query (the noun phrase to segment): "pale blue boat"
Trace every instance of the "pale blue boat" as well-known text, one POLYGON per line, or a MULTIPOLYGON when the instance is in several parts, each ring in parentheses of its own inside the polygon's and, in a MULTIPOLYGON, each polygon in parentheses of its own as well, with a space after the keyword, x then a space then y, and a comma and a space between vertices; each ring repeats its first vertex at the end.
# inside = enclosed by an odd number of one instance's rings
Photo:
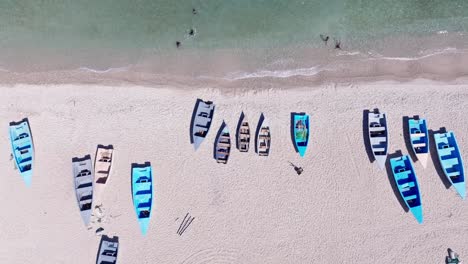
POLYGON ((466 195, 466 189, 464 175, 464 168, 462 158, 460 152, 454 133, 450 131, 446 133, 434 133, 434 139, 440 163, 445 175, 462 198, 465 199, 466 195))
POLYGON ((308 146, 309 140, 309 115, 308 115, 304 113, 293 113, 294 139, 295 145, 298 152, 301 157, 303 157, 304 156, 308 146))
POLYGON ((417 158, 420 162, 423 167, 426 168, 429 154, 429 141, 427 124, 425 119, 419 119, 409 118, 408 121, 408 127, 410 136, 410 140, 412 148, 412 150, 417 158))
POLYGON ((138 165, 134 164, 132 167, 132 196, 135 209, 140 228, 143 235, 147 233, 148 228, 151 214, 153 196, 152 179, 152 169, 151 164, 147 163, 143 165, 138 165))
POLYGON ((416 219, 419 223, 423 223, 423 214, 422 209, 421 196, 417 179, 413 165, 411 160, 408 155, 405 155, 400 157, 390 159, 390 163, 395 181, 401 196, 405 202, 405 203, 416 219))
POLYGON ((19 122, 11 122, 9 126, 10 141, 11 143, 14 160, 17 167, 27 186, 30 186, 32 177, 33 169, 34 151, 32 137, 27 119, 25 119, 19 122))

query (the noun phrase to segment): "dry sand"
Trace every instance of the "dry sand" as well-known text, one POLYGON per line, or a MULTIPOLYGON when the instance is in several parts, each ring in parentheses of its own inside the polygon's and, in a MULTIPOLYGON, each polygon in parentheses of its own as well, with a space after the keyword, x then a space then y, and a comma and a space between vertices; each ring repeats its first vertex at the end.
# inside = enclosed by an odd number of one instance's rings
POLYGON ((95 263, 99 240, 94 231, 103 226, 105 234, 120 236, 119 263, 425 263, 442 263, 449 246, 468 260, 468 206, 452 188, 446 190, 430 159, 426 170, 418 162, 415 166, 421 187, 425 223, 419 225, 412 215, 404 211, 393 191, 387 174, 369 161, 363 142, 362 123, 363 110, 376 107, 387 113, 390 137, 390 154, 399 149, 404 154, 408 153, 403 137, 402 117, 416 115, 427 118, 430 129, 446 128, 455 132, 464 157, 468 150, 467 121, 468 103, 468 85, 450 85, 419 80, 408 83, 374 83, 362 85, 324 85, 316 88, 223 92, 217 89, 182 89, 131 87, 110 87, 61 85, 57 86, 21 85, 0 88, 0 122, 4 128, 0 136, 0 209, 0 263, 95 263), (95 153, 97 144, 114 144, 115 157, 111 176, 102 198, 105 216, 102 223, 94 223, 87 230, 80 217, 73 188, 71 158, 95 153), (241 153, 234 149, 227 165, 217 164, 213 158, 213 144, 216 133, 223 120, 227 121, 232 137, 241 111, 245 112, 252 126, 256 126, 261 111, 269 120, 273 137, 270 157, 258 157, 253 152, 241 153), (130 184, 130 163, 151 161, 154 171, 154 203, 148 236, 141 236, 132 203, 130 184), (7 128, 8 122, 29 117, 33 135, 36 156, 31 188, 27 188, 9 158, 10 148, 7 128), (216 110, 212 128, 199 150, 195 153, 189 141, 190 118, 196 98, 215 101, 216 110), (294 151, 290 135, 290 112, 305 111, 311 115, 311 142, 304 159, 294 151), (188 211, 196 219, 181 237, 177 233, 180 223, 188 211), (303 175, 297 176, 288 160, 304 168, 303 175))

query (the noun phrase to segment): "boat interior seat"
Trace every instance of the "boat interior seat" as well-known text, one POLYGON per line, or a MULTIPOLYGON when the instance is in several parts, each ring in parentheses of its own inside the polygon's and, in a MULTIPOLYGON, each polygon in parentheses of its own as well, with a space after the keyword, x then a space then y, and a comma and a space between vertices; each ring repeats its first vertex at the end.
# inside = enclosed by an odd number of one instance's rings
POLYGON ((409 170, 405 170, 407 171, 397 172, 395 174, 395 178, 398 180, 407 179, 412 172, 409 170))
POLYGON ((404 192, 408 191, 413 187, 415 187, 415 183, 412 181, 408 182, 407 182, 400 185, 402 192, 404 192))
POLYGON ((440 156, 447 156, 451 155, 452 151, 456 150, 455 149, 454 147, 450 147, 446 148, 442 148, 438 150, 440 156))
POLYGON ((458 171, 448 172, 447 171, 447 176, 450 177, 455 177, 460 176, 460 171, 456 170, 458 171))
POLYGON ((458 158, 449 158, 451 159, 442 160, 442 164, 444 168, 449 168, 459 164, 458 158))
POLYGON ((424 142, 420 142, 422 143, 413 143, 413 147, 415 148, 419 148, 426 147, 426 143, 424 142))
POLYGON ((418 196, 416 195, 408 195, 410 196, 406 196, 403 198, 407 201, 408 201, 412 200, 417 199, 418 196))

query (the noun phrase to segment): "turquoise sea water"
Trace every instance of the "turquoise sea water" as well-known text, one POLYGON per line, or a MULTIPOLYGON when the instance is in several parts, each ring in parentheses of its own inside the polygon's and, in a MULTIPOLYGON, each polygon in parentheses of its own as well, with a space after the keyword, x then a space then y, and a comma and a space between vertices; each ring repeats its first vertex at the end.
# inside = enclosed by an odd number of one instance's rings
MULTIPOLYGON (((206 51, 232 49, 261 49, 279 48, 288 46, 319 47, 323 45, 318 34, 325 34, 340 40, 344 49, 364 51, 371 48, 368 43, 378 43, 379 39, 403 36, 420 37, 435 35, 439 32, 454 34, 463 34, 468 31, 468 1, 462 0, 319 0, 162 0, 0 0, 0 59, 5 67, 13 61, 27 61, 34 64, 36 59, 44 63, 44 58, 35 54, 36 49, 48 56, 59 55, 61 60, 98 52, 104 55, 99 59, 106 60, 106 56, 120 56, 122 66, 127 58, 150 51, 156 54, 170 53, 176 51, 175 42, 180 40, 182 49, 206 51), (196 36, 188 36, 189 29, 194 29, 196 36), (191 13, 194 7, 197 14, 191 13), (102 51, 113 51, 108 53, 102 51)), ((84 67, 94 64, 83 59, 79 63, 84 67)), ((448 44, 442 41, 442 46, 448 44)), ((385 43, 379 43, 385 48, 385 43)))

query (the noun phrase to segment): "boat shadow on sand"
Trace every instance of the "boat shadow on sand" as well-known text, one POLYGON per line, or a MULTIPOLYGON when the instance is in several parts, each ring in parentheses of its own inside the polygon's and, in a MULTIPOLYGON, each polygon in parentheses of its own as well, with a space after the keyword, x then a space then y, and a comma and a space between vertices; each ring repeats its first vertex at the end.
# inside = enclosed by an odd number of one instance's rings
MULTIPOLYGON (((369 133, 369 123, 368 125, 369 119, 369 115, 370 111, 366 109, 366 110, 363 111, 363 119, 362 126, 363 136, 363 140, 366 152, 370 163, 373 163, 375 160, 375 158, 373 154, 372 149, 370 142, 369 133)), ((378 109, 374 109, 374 111, 378 111, 378 109)))
POLYGON ((388 155, 385 165, 388 178, 389 182, 396 197, 401 206, 404 210, 405 212, 409 212, 409 209, 401 196, 397 185, 394 177, 392 169, 390 163, 390 159, 393 158, 399 157, 403 156, 401 150, 398 150, 393 153, 389 154, 388 155))
MULTIPOLYGON (((407 149, 407 151, 412 160, 413 164, 414 163, 418 160, 413 150, 410 137, 409 130, 409 126, 408 124, 410 117, 406 116, 405 115, 402 119, 402 124, 404 141, 407 149)), ((418 117, 420 116, 416 115, 411 118, 418 119, 420 118, 418 117)))
POLYGON ((437 153, 437 149, 436 144, 434 140, 434 134, 439 133, 446 133, 447 131, 445 127, 442 127, 438 129, 440 130, 435 131, 431 129, 428 130, 429 137, 430 153, 431 158, 438 175, 444 185, 446 189, 449 189, 452 185, 445 175, 440 163, 439 158, 437 153))
POLYGON ((193 134, 191 129, 193 128, 196 115, 197 111, 199 105, 203 100, 199 98, 197 98, 192 115, 191 119, 190 128, 190 132, 189 130, 190 136, 190 143, 192 144, 194 143, 193 134))

